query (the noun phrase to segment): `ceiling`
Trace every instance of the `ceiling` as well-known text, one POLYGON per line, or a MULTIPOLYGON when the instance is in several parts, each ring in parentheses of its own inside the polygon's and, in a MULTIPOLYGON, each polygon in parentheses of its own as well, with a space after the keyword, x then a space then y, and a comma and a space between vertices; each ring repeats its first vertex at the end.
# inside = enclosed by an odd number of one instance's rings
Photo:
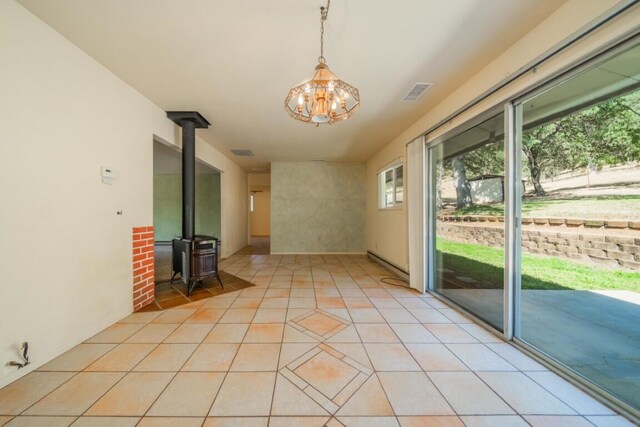
POLYGON ((319 55, 319 8, 325 2, 317 0, 276 0, 269 2, 254 0, 215 1, 207 0, 17 0, 23 5, 164 110, 197 110, 213 123, 209 129, 197 131, 203 139, 235 160, 246 170, 268 167, 269 162, 320 159, 338 161, 364 161, 368 159, 470 77, 564 3, 559 0, 406 0, 391 2, 368 0, 333 0, 325 28, 325 55, 328 64, 337 75, 360 90, 362 106, 350 120, 330 126, 316 127, 290 119, 282 106, 289 88, 310 77, 319 55), (436 85, 414 104, 399 102, 416 82, 432 82, 436 85), (236 157, 229 151, 233 149, 252 149, 254 157, 236 157))

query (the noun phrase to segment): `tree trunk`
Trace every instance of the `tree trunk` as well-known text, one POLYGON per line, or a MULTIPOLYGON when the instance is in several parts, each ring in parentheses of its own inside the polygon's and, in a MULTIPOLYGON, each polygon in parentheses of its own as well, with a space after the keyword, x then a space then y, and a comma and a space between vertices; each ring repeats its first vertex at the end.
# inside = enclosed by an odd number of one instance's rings
POLYGON ((464 208, 472 205, 471 191, 469 183, 466 177, 466 170, 464 162, 464 156, 458 156, 452 160, 453 175, 457 198, 456 205, 456 209, 464 208))
POLYGON ((444 174, 444 162, 440 161, 437 165, 436 176, 436 187, 435 196, 436 198, 435 203, 438 210, 443 208, 442 197, 442 181, 444 174))
POLYGON ((535 195, 539 196, 543 196, 547 194, 543 188, 540 182, 541 176, 541 170, 536 161, 529 156, 528 161, 531 177, 534 188, 535 195))

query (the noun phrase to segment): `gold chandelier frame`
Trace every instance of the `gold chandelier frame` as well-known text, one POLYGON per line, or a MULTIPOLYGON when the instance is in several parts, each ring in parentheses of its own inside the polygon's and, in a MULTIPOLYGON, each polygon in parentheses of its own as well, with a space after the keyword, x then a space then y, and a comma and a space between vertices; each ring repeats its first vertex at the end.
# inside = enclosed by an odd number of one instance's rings
POLYGON ((285 109, 292 118, 300 121, 318 126, 322 124, 333 124, 351 117, 358 109, 360 105, 360 97, 358 89, 337 77, 328 67, 323 55, 324 45, 323 41, 324 29, 324 23, 327 19, 331 0, 327 0, 327 7, 320 7, 321 15, 320 54, 314 75, 312 78, 299 85, 292 88, 289 92, 284 102, 285 109))

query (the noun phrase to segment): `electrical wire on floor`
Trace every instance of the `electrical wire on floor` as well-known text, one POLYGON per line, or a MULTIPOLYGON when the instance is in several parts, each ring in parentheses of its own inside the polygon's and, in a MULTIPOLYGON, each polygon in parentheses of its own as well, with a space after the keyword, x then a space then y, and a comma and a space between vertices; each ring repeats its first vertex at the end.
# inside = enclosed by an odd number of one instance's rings
POLYGON ((389 285, 402 287, 407 288, 409 287, 409 282, 404 279, 396 277, 384 277, 380 279, 380 282, 384 283, 389 285))

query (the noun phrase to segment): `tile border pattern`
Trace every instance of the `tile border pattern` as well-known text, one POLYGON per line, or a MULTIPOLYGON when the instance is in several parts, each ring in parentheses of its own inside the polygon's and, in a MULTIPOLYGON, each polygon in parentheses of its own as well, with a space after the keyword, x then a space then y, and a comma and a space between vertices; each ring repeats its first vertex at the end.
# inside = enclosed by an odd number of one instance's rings
POLYGON ((321 343, 279 370, 281 374, 308 396, 331 414, 335 414, 340 408, 367 381, 374 371, 336 350, 322 343, 350 326, 351 322, 317 308, 291 320, 287 324, 315 339, 321 343), (313 359, 321 355, 330 358, 336 363, 342 363, 358 371, 340 390, 336 395, 328 396, 320 391, 312 383, 296 373, 297 369, 313 359), (340 324, 322 336, 297 323, 318 314, 340 322, 340 324))

